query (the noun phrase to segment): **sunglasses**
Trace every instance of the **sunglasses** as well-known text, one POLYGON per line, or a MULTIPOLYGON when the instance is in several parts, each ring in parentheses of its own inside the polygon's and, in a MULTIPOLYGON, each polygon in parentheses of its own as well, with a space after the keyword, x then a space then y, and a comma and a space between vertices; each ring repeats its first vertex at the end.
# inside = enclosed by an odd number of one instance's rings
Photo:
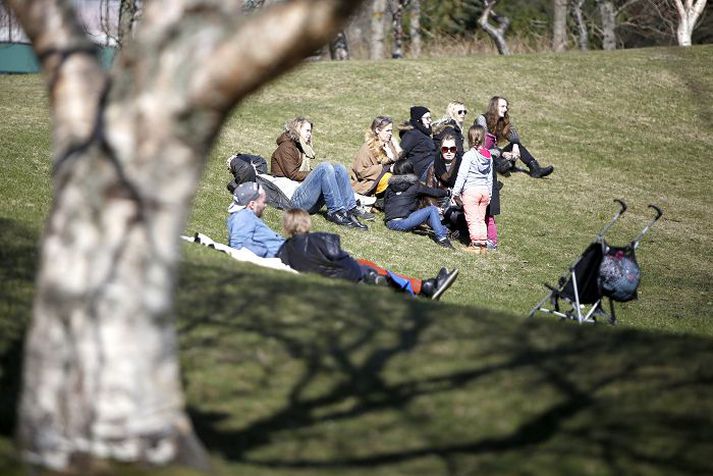
POLYGON ((462 115, 466 115, 468 111, 464 109, 465 110, 459 110, 458 109, 457 114, 462 115))
POLYGON ((441 150, 442 154, 451 153, 456 153, 457 151, 457 147, 455 146, 451 146, 453 147, 441 147, 441 150))

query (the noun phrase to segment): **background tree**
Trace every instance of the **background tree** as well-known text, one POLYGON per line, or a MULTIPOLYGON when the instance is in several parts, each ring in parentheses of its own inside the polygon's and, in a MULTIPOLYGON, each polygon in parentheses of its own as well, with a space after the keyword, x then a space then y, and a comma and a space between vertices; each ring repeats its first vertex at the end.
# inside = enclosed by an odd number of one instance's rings
POLYGON ((505 34, 510 24, 510 18, 496 14, 493 9, 498 0, 483 0, 484 8, 479 20, 480 26, 486 31, 496 44, 499 54, 504 55, 508 55, 510 54, 506 39, 505 38, 505 34), (498 25, 496 26, 491 25, 488 20, 492 17, 498 25))
POLYGON ((707 0, 691 0, 673 0, 679 19, 677 31, 677 38, 679 46, 691 46, 691 39, 693 31, 706 5, 707 0))
POLYGON ((552 47, 553 51, 558 52, 566 51, 567 46, 567 22, 568 0, 553 0, 553 8, 554 12, 553 19, 553 28, 552 47))
POLYGON ((370 40, 369 55, 370 59, 383 59, 385 50, 385 24, 384 26, 387 6, 387 0, 372 0, 370 31, 370 40))
POLYGON ((409 23, 410 51, 412 58, 418 58, 421 54, 422 43, 421 30, 421 4, 420 0, 410 0, 409 23))
POLYGON ((582 8, 585 0, 572 0, 572 9, 577 27, 577 39, 580 50, 585 51, 589 50, 589 33, 582 8))
MULTIPOLYGON (((34 464, 62 470, 103 458, 159 464, 179 461, 205 468, 206 458, 185 413, 177 359, 173 301, 180 238, 204 163, 228 113, 241 99, 267 81, 288 70, 335 35, 359 2, 344 0, 298 0, 271 6, 243 21, 240 1, 176 0, 147 2, 139 30, 120 52, 110 74, 102 70, 69 2, 58 0, 8 0, 36 51, 47 79, 53 123, 54 199, 42 241, 32 321, 26 339, 18 435, 25 459, 34 464)), ((89 470, 73 467, 77 473, 86 474, 89 470)))

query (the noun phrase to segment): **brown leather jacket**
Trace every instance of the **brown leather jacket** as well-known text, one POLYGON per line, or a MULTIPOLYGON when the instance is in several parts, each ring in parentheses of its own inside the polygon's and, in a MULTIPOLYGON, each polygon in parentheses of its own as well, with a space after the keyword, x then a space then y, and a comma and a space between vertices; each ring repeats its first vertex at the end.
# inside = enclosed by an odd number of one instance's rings
POLYGON ((271 156, 271 174, 276 177, 287 177, 293 180, 302 182, 310 172, 299 170, 302 162, 303 156, 298 144, 290 135, 288 132, 284 132, 277 138, 276 142, 278 146, 271 156))

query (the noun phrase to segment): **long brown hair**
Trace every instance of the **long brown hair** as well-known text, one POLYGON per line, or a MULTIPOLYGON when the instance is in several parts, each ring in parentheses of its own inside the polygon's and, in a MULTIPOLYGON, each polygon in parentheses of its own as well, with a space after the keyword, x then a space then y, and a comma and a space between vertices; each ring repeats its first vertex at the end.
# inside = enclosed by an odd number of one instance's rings
POLYGON ((468 141, 471 148, 477 148, 483 145, 485 135, 485 130, 482 126, 474 125, 469 128, 468 133, 468 141))
POLYGON ((508 137, 510 133, 511 129, 509 110, 505 113, 503 118, 499 118, 498 107, 498 103, 500 99, 505 100, 509 107, 510 103, 506 98, 499 96, 493 96, 490 100, 487 110, 485 114, 488 131, 496 136, 498 142, 508 137))
POLYGON ((380 164, 385 164, 391 161, 383 148, 379 139, 377 131, 382 129, 388 125, 393 123, 393 119, 388 116, 377 116, 372 122, 372 123, 365 133, 365 142, 368 144, 369 152, 380 164))

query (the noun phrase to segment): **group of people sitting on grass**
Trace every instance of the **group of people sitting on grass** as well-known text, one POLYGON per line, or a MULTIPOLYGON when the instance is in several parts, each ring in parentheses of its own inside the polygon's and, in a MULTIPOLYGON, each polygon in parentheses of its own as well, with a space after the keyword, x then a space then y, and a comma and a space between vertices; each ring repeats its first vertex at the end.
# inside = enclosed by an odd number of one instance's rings
POLYGON ((476 118, 472 126, 465 130, 466 106, 460 102, 450 102, 444 118, 434 123, 429 109, 422 106, 410 107, 410 120, 400 127, 400 142, 393 135, 393 120, 385 115, 376 117, 367 131, 364 143, 356 154, 350 170, 338 163, 322 162, 313 167, 312 122, 300 116, 286 123, 271 159, 271 174, 267 173, 265 160, 255 156, 239 155, 228 160, 235 179, 227 186, 234 196, 228 218, 229 246, 236 248, 244 247, 263 257, 279 257, 294 269, 377 284, 386 283, 414 293, 437 299, 456 277, 459 270, 442 269, 434 279, 422 281, 394 273, 365 260, 354 260, 340 248, 338 235, 309 232, 310 216, 326 206, 326 219, 336 224, 361 230, 369 229, 363 222, 375 219, 374 210, 383 211, 386 228, 399 231, 410 231, 428 224, 438 245, 452 249, 451 239, 468 242, 467 251, 480 254, 497 249, 497 231, 495 216, 500 213, 499 194, 502 183, 496 179, 496 172, 506 176, 517 170, 516 161, 521 159, 528 168, 529 175, 538 178, 552 174, 553 166, 542 167, 522 144, 509 116, 507 99, 498 96, 491 98, 487 111, 476 118), (284 227, 287 240, 267 227, 260 217, 267 203, 286 210, 284 227), (355 197, 373 202, 372 211, 367 211, 355 197))

